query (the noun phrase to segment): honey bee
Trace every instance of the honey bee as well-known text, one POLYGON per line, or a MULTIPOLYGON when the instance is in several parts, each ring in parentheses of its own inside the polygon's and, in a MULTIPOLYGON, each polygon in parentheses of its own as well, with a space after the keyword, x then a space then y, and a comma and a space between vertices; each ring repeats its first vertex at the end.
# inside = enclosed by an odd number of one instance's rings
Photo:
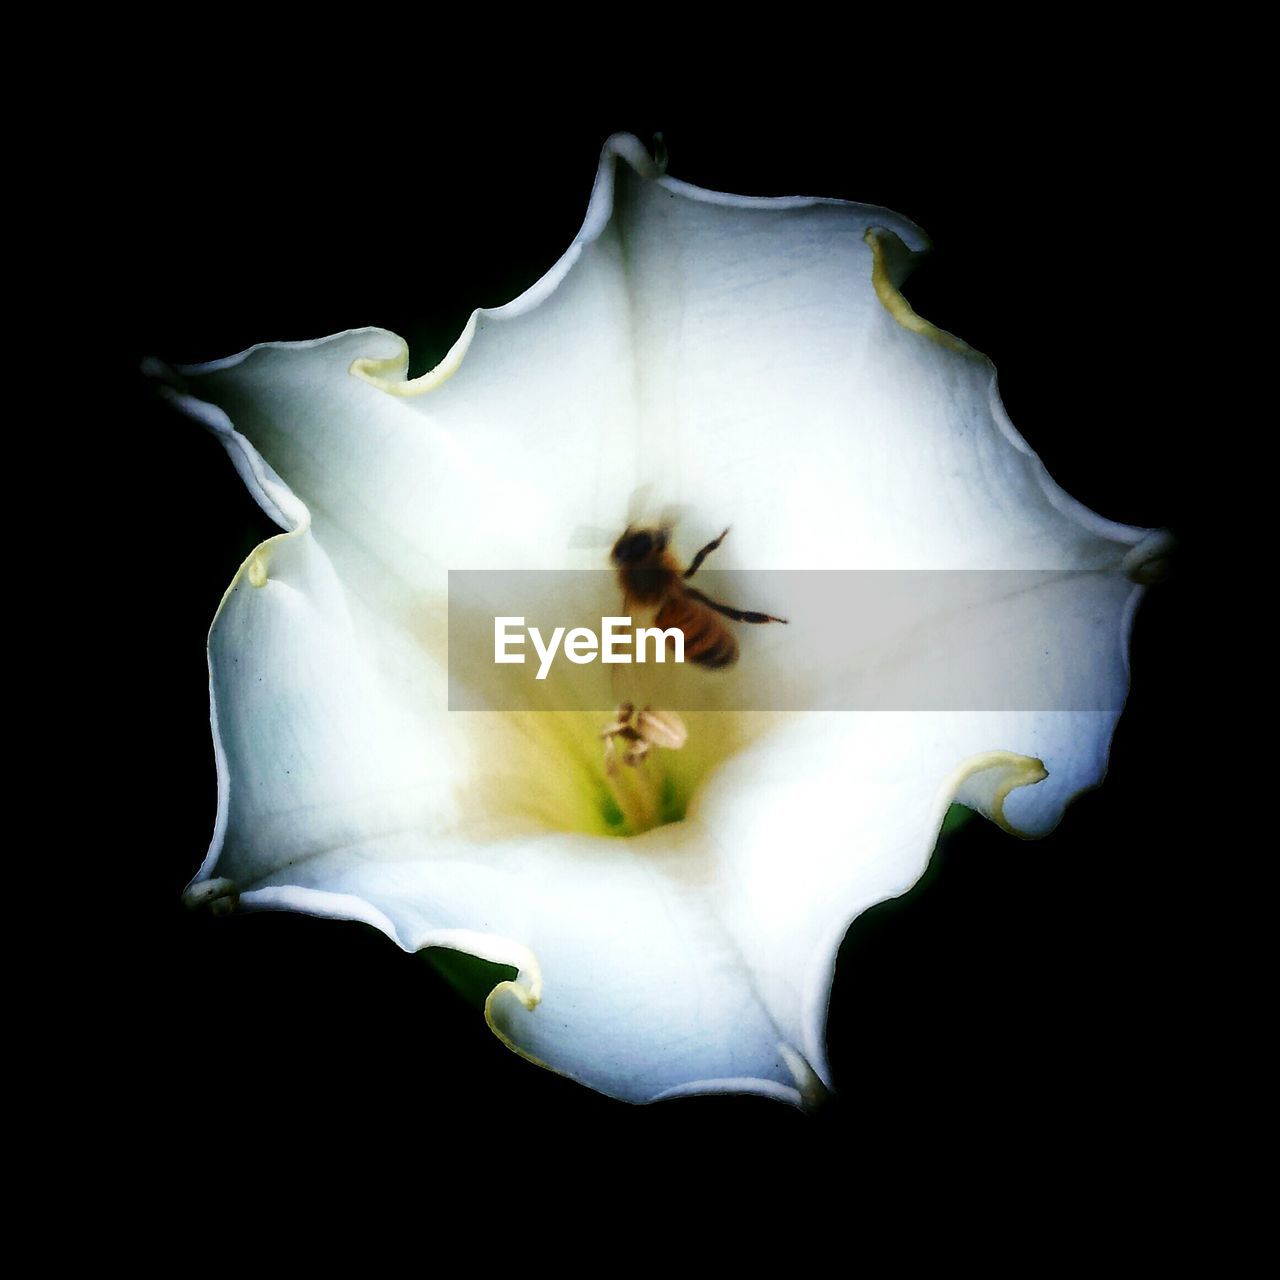
POLYGON ((728 529, 698 551, 688 569, 683 570, 668 549, 668 529, 628 527, 612 548, 611 559, 616 567, 624 594, 624 611, 630 614, 633 603, 657 609, 655 624, 660 629, 678 628, 685 636, 685 659, 710 669, 727 668, 737 660, 739 649, 735 636, 717 615, 748 624, 787 623, 785 619, 759 612, 742 610, 715 601, 687 583, 728 534, 728 529))

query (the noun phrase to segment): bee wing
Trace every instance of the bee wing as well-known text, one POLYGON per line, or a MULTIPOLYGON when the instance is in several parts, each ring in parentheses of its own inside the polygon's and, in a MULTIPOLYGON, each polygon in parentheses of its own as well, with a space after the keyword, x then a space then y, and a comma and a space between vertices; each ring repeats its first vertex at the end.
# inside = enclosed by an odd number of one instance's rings
POLYGON ((597 526, 581 525, 574 528, 570 535, 568 543, 569 548, 577 549, 609 550, 618 534, 597 526))
POLYGON ((669 504, 663 507, 659 517, 659 527, 670 532, 688 512, 689 508, 681 504, 669 504))
POLYGON ((652 483, 645 483, 634 489, 630 494, 627 507, 627 527, 632 528, 642 527, 646 524, 645 515, 651 499, 653 488, 652 483))

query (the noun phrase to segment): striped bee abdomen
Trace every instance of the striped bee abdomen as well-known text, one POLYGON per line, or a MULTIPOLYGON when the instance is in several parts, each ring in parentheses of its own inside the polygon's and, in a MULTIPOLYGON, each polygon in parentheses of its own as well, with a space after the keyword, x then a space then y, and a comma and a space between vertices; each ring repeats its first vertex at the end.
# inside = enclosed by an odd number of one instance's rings
POLYGON ((684 660, 712 669, 719 669, 732 665, 737 659, 739 650, 736 639, 712 609, 685 595, 671 595, 664 603, 656 616, 656 626, 661 629, 677 628, 685 635, 684 660))

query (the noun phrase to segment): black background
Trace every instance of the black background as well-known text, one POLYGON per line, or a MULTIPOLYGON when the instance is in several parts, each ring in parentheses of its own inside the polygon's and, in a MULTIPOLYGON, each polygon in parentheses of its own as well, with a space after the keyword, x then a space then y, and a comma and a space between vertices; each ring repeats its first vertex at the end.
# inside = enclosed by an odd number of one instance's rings
POLYGON ((915 119, 829 107, 739 114, 729 100, 711 128, 674 114, 578 111, 556 121, 523 122, 518 110, 491 128, 466 104, 405 137, 380 121, 300 118, 283 103, 255 123, 227 120, 175 80, 147 114, 148 145, 120 160, 128 228, 118 242, 122 404, 135 465, 118 491, 133 516, 149 522, 143 620, 132 646, 146 673, 136 776, 147 780, 127 920, 132 966, 113 1040, 129 1126, 179 1153, 253 1132, 272 1158, 386 1143, 411 1152, 461 1132, 535 1151, 549 1132, 607 1175, 645 1148, 682 1151, 679 1178, 695 1180, 728 1149, 769 1169, 816 1145, 850 1161, 868 1153, 1001 1153, 1029 1167, 1086 1158, 1103 1181, 1158 1166, 1183 1140, 1168 1125, 1171 1095, 1195 1107, 1197 1054, 1215 1019, 1187 882, 1205 838, 1184 790, 1194 745, 1185 696, 1202 649, 1203 510, 1190 497, 1198 460, 1180 433, 1200 422, 1191 376, 1205 321, 1190 302, 1187 192, 1211 188, 1216 176, 1178 111, 1109 99, 1104 110, 1050 110, 1035 101, 939 104, 915 119), (150 401, 130 373, 143 353, 181 362, 223 356, 259 340, 308 338, 371 323, 408 336, 417 373, 441 355, 474 306, 504 303, 545 271, 577 232, 604 137, 614 129, 665 134, 673 177, 744 194, 824 194, 886 205, 917 220, 936 247, 905 290, 919 312, 993 357, 1011 418, 1066 490, 1108 518, 1174 529, 1182 541, 1174 579, 1149 593, 1132 636, 1133 686, 1103 789, 1080 798, 1050 838, 1023 844, 976 820, 948 840, 920 886, 857 922, 841 954, 828 1032, 838 1096, 814 1116, 755 1098, 696 1098, 637 1109, 593 1094, 514 1058, 430 968, 366 927, 271 913, 216 919, 183 911, 178 897, 206 850, 216 805, 203 638, 223 589, 248 549, 270 532, 214 439, 150 401))

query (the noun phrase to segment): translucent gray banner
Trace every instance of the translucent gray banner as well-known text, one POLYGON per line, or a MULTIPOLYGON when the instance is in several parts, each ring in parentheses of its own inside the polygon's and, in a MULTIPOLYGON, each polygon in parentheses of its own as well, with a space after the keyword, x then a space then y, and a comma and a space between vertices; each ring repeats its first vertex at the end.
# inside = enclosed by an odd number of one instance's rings
POLYGON ((449 705, 452 710, 609 710, 622 701, 688 710, 794 711, 989 710, 1117 711, 1128 689, 1123 634, 1135 587, 1119 571, 702 571, 695 582, 705 601, 687 593, 694 584, 677 580, 649 584, 657 598, 645 605, 625 601, 617 574, 606 571, 451 571, 449 575, 449 705), (712 605, 785 619, 761 623, 733 620, 712 605), (659 621, 669 633, 662 644, 633 630, 659 621), (632 630, 615 620, 631 617, 632 630), (675 661, 682 642, 685 661, 675 661), (642 641, 644 662, 635 660, 642 641))

